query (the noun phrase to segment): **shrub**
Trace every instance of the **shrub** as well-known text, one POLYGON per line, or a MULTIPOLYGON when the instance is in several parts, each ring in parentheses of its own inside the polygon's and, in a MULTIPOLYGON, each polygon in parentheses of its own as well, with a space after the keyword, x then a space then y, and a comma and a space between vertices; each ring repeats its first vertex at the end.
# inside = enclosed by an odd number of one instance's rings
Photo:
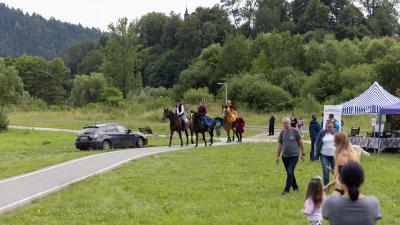
POLYGON ((102 96, 101 95, 106 84, 105 79, 103 75, 99 73, 93 73, 90 75, 84 75, 76 76, 73 83, 73 88, 71 93, 71 97, 73 105, 78 107, 83 106, 89 103, 95 102, 99 102, 102 96))
POLYGON ((294 111, 298 112, 298 111, 302 112, 306 112, 310 113, 315 112, 320 112, 322 108, 322 106, 316 99, 316 98, 309 94, 307 96, 294 98, 292 101, 292 105, 294 106, 294 111))
POLYGON ((121 91, 118 89, 114 87, 105 87, 102 93, 102 98, 105 103, 114 106, 119 106, 123 99, 123 95, 121 91))
POLYGON ((245 75, 233 78, 228 81, 229 88, 228 89, 229 93, 228 94, 231 100, 249 104, 250 107, 254 108, 259 111, 279 111, 291 108, 289 100, 291 98, 290 94, 281 88, 277 86, 273 85, 266 80, 262 79, 259 77, 249 74, 245 74, 245 75))
POLYGON ((5 114, 4 113, 0 113, 0 130, 3 130, 7 129, 9 122, 5 114))
POLYGON ((197 103, 201 102, 204 98, 205 102, 213 102, 214 96, 208 92, 208 90, 205 86, 204 88, 194 89, 190 89, 187 91, 185 93, 183 98, 186 103, 195 104, 199 104, 197 103))

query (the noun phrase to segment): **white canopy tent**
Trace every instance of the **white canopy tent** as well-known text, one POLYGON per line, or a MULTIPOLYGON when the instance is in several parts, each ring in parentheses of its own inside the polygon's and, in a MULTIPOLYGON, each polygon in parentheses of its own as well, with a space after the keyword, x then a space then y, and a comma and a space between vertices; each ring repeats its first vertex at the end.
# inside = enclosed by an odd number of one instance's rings
POLYGON ((381 86, 375 81, 366 91, 357 97, 339 105, 343 106, 342 111, 342 115, 363 115, 370 114, 375 115, 379 114, 380 109, 394 104, 400 102, 399 98, 393 95, 388 92, 381 86))

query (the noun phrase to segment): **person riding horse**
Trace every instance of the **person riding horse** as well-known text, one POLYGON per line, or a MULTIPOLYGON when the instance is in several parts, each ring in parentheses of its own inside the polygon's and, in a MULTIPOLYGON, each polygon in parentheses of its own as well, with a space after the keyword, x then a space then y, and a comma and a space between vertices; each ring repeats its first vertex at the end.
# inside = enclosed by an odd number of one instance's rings
POLYGON ((228 99, 227 104, 225 107, 225 109, 229 118, 230 118, 233 124, 234 126, 235 124, 235 122, 237 118, 237 111, 235 107, 232 103, 230 99, 229 101, 228 99))
POLYGON ((207 128, 214 124, 214 120, 207 116, 206 117, 207 112, 204 102, 201 102, 199 107, 198 108, 198 112, 203 123, 207 128))
POLYGON ((182 123, 182 125, 184 128, 187 121, 187 119, 184 114, 184 106, 181 100, 179 100, 176 105, 175 113, 177 114, 182 123))

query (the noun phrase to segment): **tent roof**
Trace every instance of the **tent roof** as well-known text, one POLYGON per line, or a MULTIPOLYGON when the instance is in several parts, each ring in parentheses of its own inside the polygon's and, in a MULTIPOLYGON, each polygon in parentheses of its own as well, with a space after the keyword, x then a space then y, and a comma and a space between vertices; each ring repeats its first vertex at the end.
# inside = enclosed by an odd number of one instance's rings
POLYGON ((400 102, 399 98, 393 95, 392 95, 376 82, 374 82, 366 91, 357 97, 346 102, 341 104, 343 108, 342 109, 342 115, 352 115, 373 114, 378 114, 381 108, 389 106, 400 102))
POLYGON ((382 108, 381 107, 380 114, 394 115, 392 114, 400 114, 400 102, 398 103, 396 103, 392 105, 382 108))

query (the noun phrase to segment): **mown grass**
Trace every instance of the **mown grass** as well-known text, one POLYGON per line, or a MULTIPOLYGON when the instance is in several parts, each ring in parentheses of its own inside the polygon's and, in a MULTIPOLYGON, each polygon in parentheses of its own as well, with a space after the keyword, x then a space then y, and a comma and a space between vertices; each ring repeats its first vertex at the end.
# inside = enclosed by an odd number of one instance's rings
MULTIPOLYGON (((300 192, 292 192, 286 196, 279 196, 283 189, 285 177, 283 166, 274 164, 274 144, 242 144, 176 152, 157 155, 131 162, 109 173, 90 178, 52 195, 36 201, 32 204, 0 217, 0 224, 168 224, 255 224, 288 225, 307 224, 306 217, 299 212, 303 204, 306 185, 310 178, 322 172, 320 164, 307 161, 298 165, 296 174, 300 187, 300 192)), ((376 195, 380 201, 384 219, 378 224, 400 224, 400 192, 397 187, 400 177, 396 176, 400 159, 400 154, 383 154, 361 159, 366 172, 366 180, 362 193, 376 195)))
POLYGON ((47 166, 75 158, 97 153, 100 151, 77 151, 74 146, 76 135, 77 134, 60 132, 49 132, 28 130, 24 130, 8 129, 10 130, 0 132, 0 178, 8 177, 28 172, 47 166))
MULTIPOLYGON (((105 150, 98 150, 80 151, 75 148, 75 144, 76 134, 61 132, 52 132, 28 130, 10 129, 9 130, 0 132, 0 179, 25 173, 51 165, 73 159, 93 154, 101 153, 105 150)), ((164 146, 168 144, 169 140, 168 138, 155 136, 156 137, 149 137, 149 144, 145 147, 164 146)), ((179 144, 179 140, 175 138, 173 140, 173 144, 179 144)))

